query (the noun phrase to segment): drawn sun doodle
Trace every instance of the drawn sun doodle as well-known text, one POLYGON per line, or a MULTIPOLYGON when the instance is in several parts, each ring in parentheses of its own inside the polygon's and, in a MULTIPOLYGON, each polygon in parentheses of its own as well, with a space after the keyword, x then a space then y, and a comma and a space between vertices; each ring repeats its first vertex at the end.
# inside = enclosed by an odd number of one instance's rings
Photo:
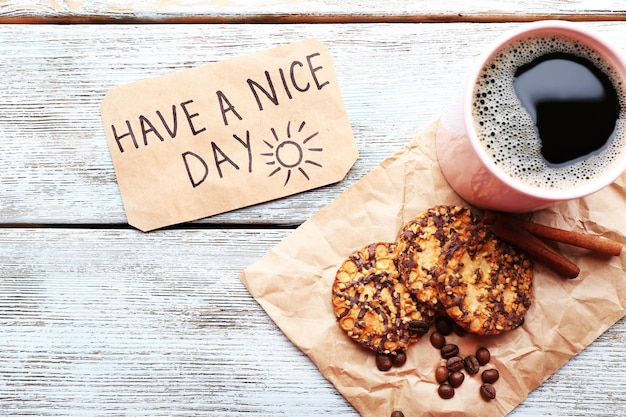
POLYGON ((280 138, 275 129, 271 128, 275 143, 264 140, 263 141, 271 151, 260 154, 271 159, 265 163, 274 168, 267 177, 271 177, 282 171, 286 171, 284 185, 286 187, 292 177, 292 172, 297 171, 308 180, 310 179, 309 175, 305 169, 307 165, 322 167, 321 164, 313 160, 312 155, 317 152, 322 152, 324 148, 318 147, 310 147, 309 142, 313 141, 318 135, 318 131, 311 134, 303 133, 306 123, 303 121, 292 136, 291 125, 291 120, 286 125, 286 138, 280 138))

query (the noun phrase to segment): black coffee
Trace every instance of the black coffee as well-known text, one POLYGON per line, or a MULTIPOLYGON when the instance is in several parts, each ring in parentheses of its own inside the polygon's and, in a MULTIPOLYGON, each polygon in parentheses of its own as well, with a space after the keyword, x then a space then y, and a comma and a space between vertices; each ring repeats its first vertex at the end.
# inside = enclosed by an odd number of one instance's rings
POLYGON ((602 56, 592 49, 571 38, 560 36, 537 36, 515 41, 497 53, 483 69, 474 89, 473 118, 476 132, 483 147, 494 163, 510 176, 530 186, 553 189, 573 187, 602 173, 618 155, 625 142, 626 116, 624 86, 618 73, 602 56))
POLYGON ((517 69, 513 83, 516 94, 522 105, 529 113, 536 127, 541 144, 541 153, 548 162, 556 165, 573 162, 604 147, 613 133, 620 113, 620 103, 616 92, 608 76, 587 59, 568 53, 555 52, 546 54, 517 69))

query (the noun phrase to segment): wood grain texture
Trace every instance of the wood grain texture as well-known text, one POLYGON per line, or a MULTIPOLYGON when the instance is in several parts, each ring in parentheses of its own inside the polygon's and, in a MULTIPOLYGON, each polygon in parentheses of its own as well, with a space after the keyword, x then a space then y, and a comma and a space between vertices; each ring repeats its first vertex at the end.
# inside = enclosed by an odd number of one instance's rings
MULTIPOLYGON (((251 297, 237 275, 287 235, 290 230, 170 230, 144 234, 132 230, 34 229, 0 229, 0 403, 3 415, 20 416, 110 416, 114 415, 171 416, 359 416, 301 352, 293 346, 251 297)), ((578 356, 571 360, 511 413, 513 417, 547 415, 586 417, 590 415, 621 416, 626 408, 626 382, 624 378, 624 347, 626 343, 626 320, 621 320, 578 356)))
POLYGON ((0 22, 36 23, 152 22, 239 23, 244 22, 301 23, 306 22, 329 23, 352 22, 432 22, 455 21, 523 21, 547 18, 558 18, 574 20, 625 20, 626 8, 623 2, 616 0, 524 1, 515 2, 499 0, 486 0, 479 2, 469 2, 462 0, 451 0, 443 2, 420 0, 416 1, 396 0, 380 2, 364 2, 357 0, 302 0, 290 1, 284 0, 262 1, 236 0, 195 0, 191 1, 177 0, 167 0, 158 2, 106 0, 83 1, 75 0, 58 1, 50 0, 29 1, 5 0, 0 3, 0 22))
MULTIPOLYGON (((358 416, 303 353, 292 345, 251 297, 237 275, 288 234, 291 226, 301 224, 440 116, 470 62, 491 39, 518 23, 459 23, 532 20, 548 16, 578 20, 615 20, 583 23, 611 38, 619 47, 626 50, 624 3, 616 0, 515 2, 493 1, 408 2, 396 0, 365 5, 360 1, 159 1, 24 1, 0 0, 0 22, 224 22, 455 21, 443 24, 306 24, 0 25, 0 140, 0 402, 0 414, 15 416, 242 416, 358 416), (361 157, 343 182, 310 192, 202 220, 196 224, 144 234, 125 227, 126 221, 98 110, 109 87, 246 54, 314 36, 330 48, 361 157)), ((595 415, 623 417, 626 406, 625 352, 626 320, 621 320, 537 389, 510 415, 514 417, 545 415, 576 417, 595 415)))
MULTIPOLYGON (((250 25, 0 25, 0 66, 3 72, 3 87, 0 91, 0 135, 3 141, 2 163, 0 167, 0 220, 6 224, 124 224, 126 220, 99 113, 99 106, 107 90, 113 86, 189 68, 303 39, 314 37, 326 44, 332 55, 345 103, 360 153, 360 158, 343 182, 292 197, 206 219, 202 223, 299 225, 439 117, 454 94, 470 63, 493 38, 518 24, 454 24, 250 25)), ((595 29, 626 50, 626 39, 622 36, 626 22, 582 23, 595 29)))
POLYGON ((311 416, 353 411, 298 350, 290 344, 252 298, 237 277, 240 270, 283 237, 286 231, 252 231, 176 232, 145 235, 127 231, 53 230, 34 230, 0 231, 0 310, 0 404, 3 415, 67 416, 140 415, 146 416, 201 415, 298 415, 296 407, 304 407, 311 416))

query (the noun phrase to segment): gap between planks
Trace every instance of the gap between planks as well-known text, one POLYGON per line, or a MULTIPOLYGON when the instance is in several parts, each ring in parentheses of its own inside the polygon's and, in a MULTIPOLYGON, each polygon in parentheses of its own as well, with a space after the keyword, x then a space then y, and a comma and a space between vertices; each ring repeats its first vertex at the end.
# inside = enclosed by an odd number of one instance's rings
MULTIPOLYGON (((301 225, 297 224, 244 223, 199 223, 193 222, 167 226, 154 231, 184 230, 294 230, 301 225)), ((126 223, 0 223, 0 229, 75 229, 98 230, 139 230, 132 226, 126 223)))
POLYGON ((626 9, 609 13, 589 11, 589 13, 530 14, 501 13, 497 14, 472 13, 408 15, 396 14, 288 14, 263 14, 247 15, 235 14, 231 15, 157 14, 149 16, 121 14, 103 15, 70 15, 39 15, 26 13, 13 15, 0 16, 0 24, 101 24, 105 23, 120 24, 254 24, 338 24, 389 23, 499 23, 528 22, 542 20, 564 20, 582 22, 605 21, 626 21, 626 9))

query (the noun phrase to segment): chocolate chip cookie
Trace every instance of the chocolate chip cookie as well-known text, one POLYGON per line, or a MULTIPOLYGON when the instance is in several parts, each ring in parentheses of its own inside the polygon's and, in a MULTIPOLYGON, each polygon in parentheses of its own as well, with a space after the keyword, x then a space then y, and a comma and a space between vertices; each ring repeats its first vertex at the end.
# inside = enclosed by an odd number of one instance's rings
POLYGON ((468 207, 450 205, 439 205, 428 209, 409 221, 400 232, 398 239, 399 252, 398 259, 398 268, 401 278, 409 290, 416 296, 417 300, 424 303, 433 308, 438 308, 440 305, 438 297, 438 277, 443 271, 440 259, 443 246, 452 238, 460 242, 469 240, 468 227, 478 225, 478 220, 468 207))
POLYGON ((523 323, 524 317, 531 304, 533 295, 532 287, 533 273, 531 260, 526 253, 497 238, 487 226, 478 225, 467 228, 469 239, 450 238, 443 248, 441 260, 444 271, 438 278, 439 299, 448 316, 467 331, 484 335, 493 335, 516 328, 523 323))
POLYGON ((379 353, 393 353, 404 350, 428 331, 435 315, 434 311, 419 303, 399 279, 399 273, 396 266, 397 248, 396 243, 372 243, 352 253, 338 268, 332 288, 332 300, 334 312, 340 326, 349 337, 361 345, 379 353))

